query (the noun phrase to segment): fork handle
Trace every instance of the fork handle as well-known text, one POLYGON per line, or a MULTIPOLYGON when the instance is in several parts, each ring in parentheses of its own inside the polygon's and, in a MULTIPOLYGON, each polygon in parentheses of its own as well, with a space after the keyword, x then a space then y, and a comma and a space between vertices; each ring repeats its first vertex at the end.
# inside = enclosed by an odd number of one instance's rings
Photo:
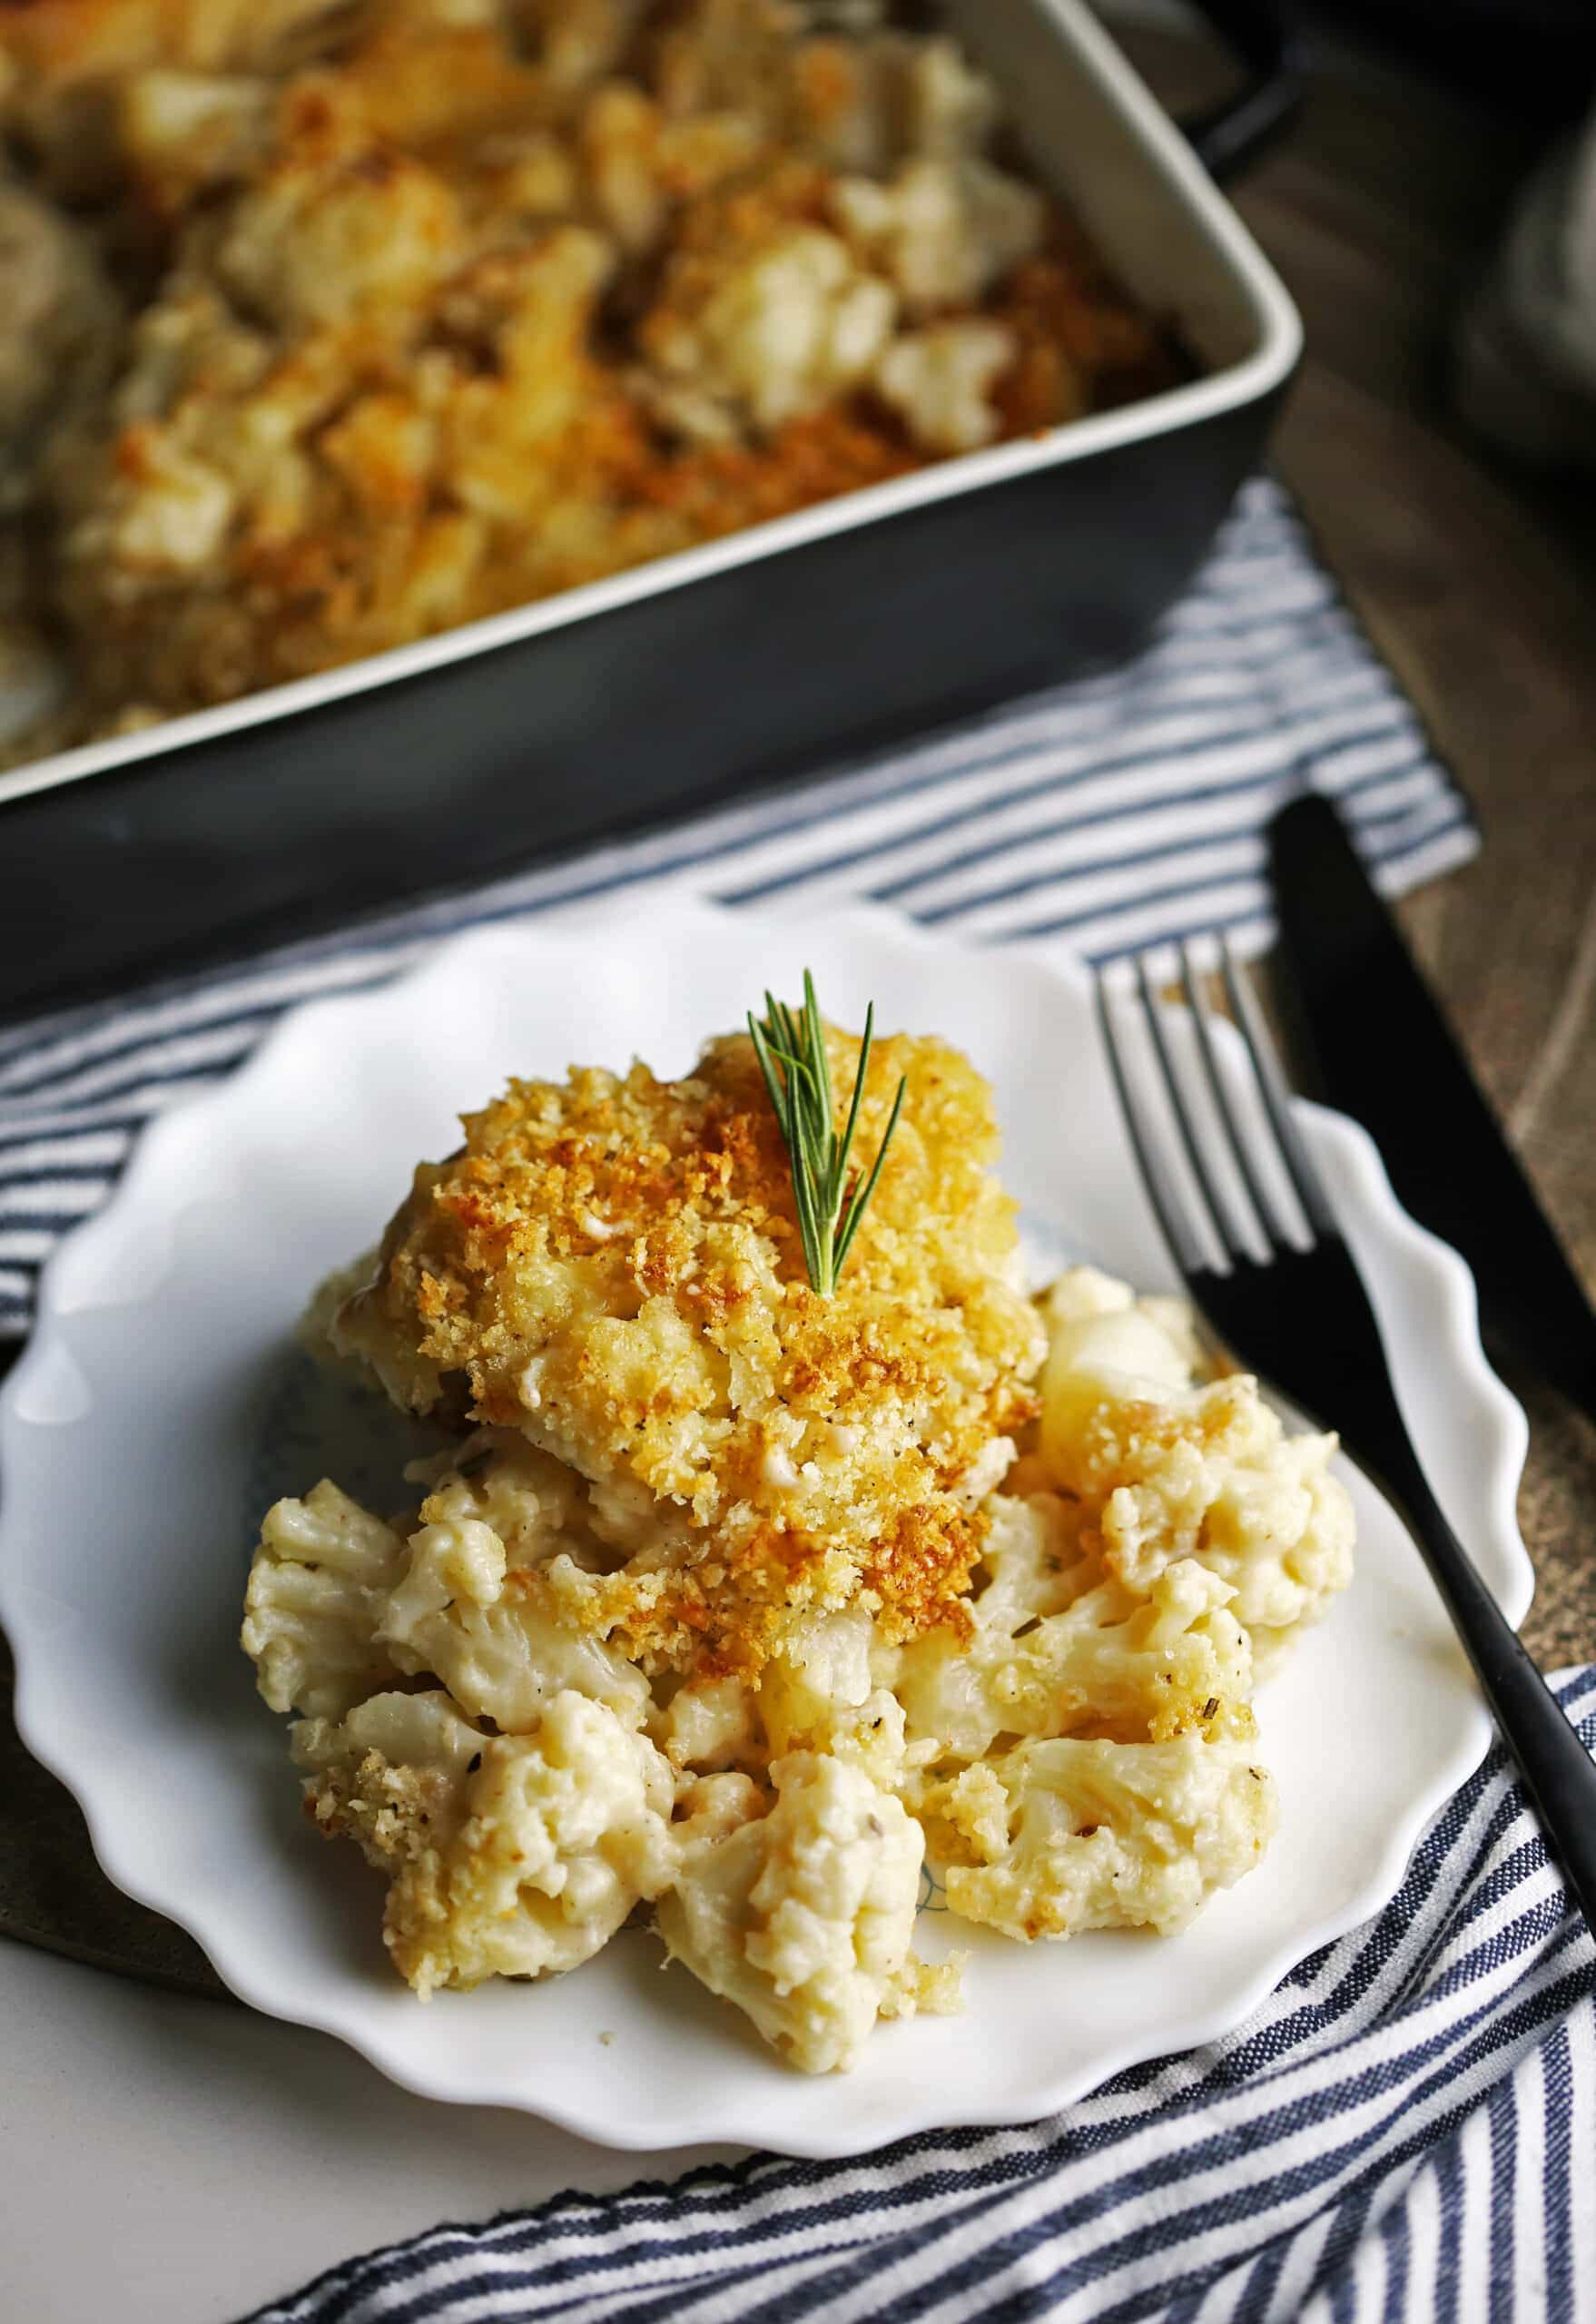
POLYGON ((1390 1463, 1402 1472, 1390 1481, 1394 1497, 1409 1519, 1433 1581, 1454 1622, 1495 1719, 1539 1817, 1545 1837, 1591 1930, 1596 1933, 1596 1764, 1534 1662, 1507 1620, 1440 1508, 1404 1430, 1401 1457, 1390 1463))

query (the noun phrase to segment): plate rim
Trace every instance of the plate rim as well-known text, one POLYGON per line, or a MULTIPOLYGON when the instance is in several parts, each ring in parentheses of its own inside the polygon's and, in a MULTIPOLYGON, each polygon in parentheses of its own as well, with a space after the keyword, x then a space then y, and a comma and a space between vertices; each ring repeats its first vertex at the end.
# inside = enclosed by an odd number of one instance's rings
MULTIPOLYGON (((174 1922, 194 1939, 230 1993, 263 2014, 333 2035, 399 2086, 439 2102, 493 2105, 532 2114, 574 2135, 624 2152, 655 2152, 712 2142, 773 2148, 769 2126, 740 2119, 752 2111, 745 2098, 733 2102, 729 2122, 695 2120, 685 2106, 665 2119, 596 2118, 551 2092, 537 2102, 410 2067, 398 2047, 308 2001, 294 2005, 213 1945, 202 1912, 139 1869, 136 1845, 111 1826, 97 1795, 93 1752, 74 1753, 69 1727, 53 1723, 35 1699, 36 1646, 11 1577, 7 1547, 16 1501, 7 1481, 21 1433, 41 1425, 22 1410, 29 1388, 51 1360, 56 1327, 66 1315, 137 1305, 149 1292, 141 1285, 128 1297, 63 1302, 60 1285, 97 1237, 110 1238, 163 1170, 165 1147, 192 1137, 196 1124, 250 1102, 251 1082, 266 1080, 295 1043, 323 1039, 339 1020, 393 1003, 436 977, 441 983, 470 959, 582 935, 607 918, 613 900, 604 898, 458 933, 378 984, 310 998, 287 1009, 248 1058, 212 1086, 184 1095, 144 1124, 105 1204, 57 1244, 41 1269, 33 1331, 0 1390, 0 1610, 15 1661, 15 1719, 25 1748, 68 1788, 84 1818, 96 1863, 122 1892, 174 1922)), ((1346 1903, 1283 1941, 1222 2004, 1168 2020, 1017 2102, 999 2095, 961 2105, 952 2120, 934 2102, 884 2128, 840 2137, 795 2129, 774 2151, 811 2160, 841 2160, 956 2127, 1014 2127, 1061 2111, 1131 2067, 1200 2047, 1237 2029, 1300 1962, 1372 1917, 1394 1896, 1423 1830, 1486 1754, 1493 1725, 1479 1698, 1466 1732, 1430 1786, 1391 1821, 1374 1870, 1346 1903)), ((1339 1147, 1365 1201, 1379 1210, 1445 1291, 1447 1368, 1494 1417, 1489 1514, 1512 1569, 1498 1600, 1517 1630, 1532 1603, 1536 1575, 1516 1521, 1516 1499, 1529 1439, 1528 1416, 1487 1361, 1479 1335, 1476 1285, 1464 1258, 1402 1207, 1372 1137, 1350 1117, 1297 1098, 1298 1117, 1310 1144, 1339 1147)), ((980 945, 930 931, 878 903, 803 906, 801 900, 761 908, 764 919, 858 937, 943 958, 973 952, 1008 960, 1088 998, 1092 979, 1076 958, 1030 945, 980 945)), ((747 909, 711 902, 670 881, 645 900, 647 917, 676 933, 747 924, 747 909)))

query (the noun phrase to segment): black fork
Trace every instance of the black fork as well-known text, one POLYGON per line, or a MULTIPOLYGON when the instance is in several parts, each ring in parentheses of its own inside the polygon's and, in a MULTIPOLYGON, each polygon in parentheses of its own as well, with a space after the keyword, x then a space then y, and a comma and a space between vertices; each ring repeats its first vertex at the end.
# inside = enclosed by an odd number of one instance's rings
POLYGON ((1135 1088, 1113 999, 1100 973, 1096 994, 1105 1049, 1140 1174, 1167 1244, 1197 1309, 1217 1336, 1247 1366, 1323 1425, 1337 1429, 1348 1452, 1404 1514, 1585 1919, 1596 1930, 1596 1765, 1475 1570, 1431 1491, 1396 1401, 1382 1336, 1359 1270, 1338 1228, 1325 1187, 1292 1119, 1290 1098, 1254 997, 1222 946, 1222 973, 1230 1009, 1249 1057, 1275 1155, 1274 1171, 1242 1118, 1217 1058, 1210 1015, 1187 946, 1179 947, 1183 987, 1195 1028, 1196 1067, 1177 1061, 1144 959, 1135 961, 1136 991, 1168 1108, 1165 1122, 1135 1088), (1282 1167, 1303 1208, 1308 1240, 1296 1239, 1269 1182, 1282 1167), (1257 1257, 1236 1193, 1245 1188, 1267 1254, 1257 1257), (1205 1128, 1192 1102, 1194 1082, 1207 1087, 1214 1127, 1205 1128), (1189 1175, 1185 1191, 1170 1164, 1170 1126, 1189 1175), (1227 1186, 1226 1154, 1236 1175, 1227 1186))

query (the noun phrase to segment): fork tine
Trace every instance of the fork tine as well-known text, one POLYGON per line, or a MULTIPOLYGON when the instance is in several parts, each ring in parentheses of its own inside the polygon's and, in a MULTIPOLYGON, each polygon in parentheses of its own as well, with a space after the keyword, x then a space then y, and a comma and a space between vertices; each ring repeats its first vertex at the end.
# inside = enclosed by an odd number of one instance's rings
POLYGON ((1337 1223, 1323 1183, 1291 1118, 1289 1094, 1271 1041, 1252 993, 1237 972, 1227 940, 1221 939, 1223 977, 1231 1009, 1247 1049, 1279 1149, 1312 1229, 1317 1234, 1338 1232, 1337 1223))
POLYGON ((1241 1246, 1227 1205, 1221 1197, 1208 1165, 1187 1104, 1185 1088, 1166 1038, 1162 1013, 1152 991, 1144 956, 1138 956, 1134 963, 1138 992, 1163 1082, 1166 1088, 1180 1140, 1221 1250, 1234 1256, 1241 1246))
POLYGON ((1113 1017, 1105 974, 1100 966, 1096 972, 1095 998, 1102 1041, 1139 1175, 1165 1238, 1182 1273, 1208 1269, 1210 1261, 1184 1203, 1158 1160, 1127 1074, 1113 1017))
POLYGON ((1195 1023, 1207 1081, 1234 1157, 1262 1229, 1266 1245, 1276 1250, 1287 1245, 1290 1240, 1277 1206, 1271 1200, 1256 1171, 1246 1139, 1243 1136, 1218 1062, 1212 1029, 1212 1009, 1199 985, 1187 941, 1183 938, 1178 948, 1185 997, 1195 1023))

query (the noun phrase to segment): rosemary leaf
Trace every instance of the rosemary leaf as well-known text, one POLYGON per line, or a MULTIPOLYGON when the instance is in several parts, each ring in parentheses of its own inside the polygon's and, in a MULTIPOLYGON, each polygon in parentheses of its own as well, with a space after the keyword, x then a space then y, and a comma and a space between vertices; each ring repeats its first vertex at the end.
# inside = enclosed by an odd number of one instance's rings
POLYGON ((873 1039, 873 1003, 867 1010, 859 1062, 844 1127, 838 1132, 823 1028, 813 976, 805 970, 803 1009, 798 1013, 766 991, 764 1021, 748 1013, 748 1025, 765 1088, 787 1148, 800 1236, 811 1285, 819 1295, 830 1296, 876 1187, 902 1107, 907 1080, 901 1078, 884 1134, 868 1174, 850 1177, 850 1166, 873 1039))

